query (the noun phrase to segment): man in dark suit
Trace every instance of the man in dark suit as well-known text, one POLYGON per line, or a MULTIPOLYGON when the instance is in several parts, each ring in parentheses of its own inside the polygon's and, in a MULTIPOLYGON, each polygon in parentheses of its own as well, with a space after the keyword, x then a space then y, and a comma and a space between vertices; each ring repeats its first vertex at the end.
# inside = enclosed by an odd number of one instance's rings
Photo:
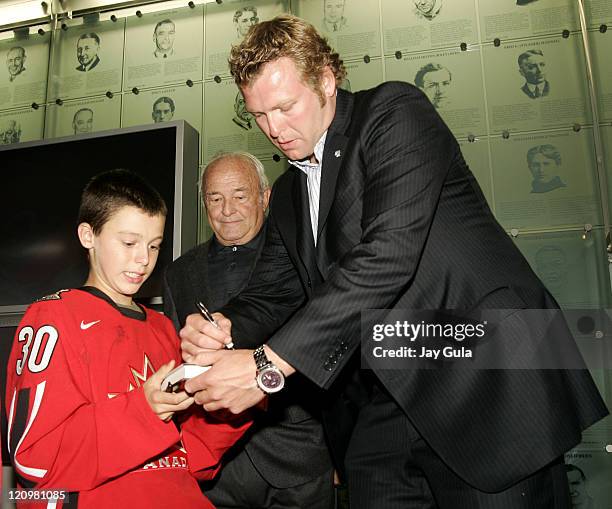
POLYGON ((77 41, 77 58, 79 65, 75 69, 81 72, 87 72, 95 68, 99 64, 100 60, 98 55, 100 43, 100 37, 95 33, 85 33, 80 36, 77 41))
MULTIPOLYGON (((470 317, 489 309, 507 310, 556 308, 556 304, 492 214, 454 138, 422 91, 405 83, 393 82, 353 94, 338 89, 345 72, 339 57, 310 24, 292 16, 281 16, 255 26, 230 56, 231 71, 259 127, 288 158, 292 166, 274 183, 266 241, 248 287, 216 314, 220 329, 191 314, 181 332, 183 358, 214 367, 185 385, 206 410, 228 408, 234 413, 258 403, 266 393, 282 392, 284 381, 297 372, 327 391, 332 401, 323 417, 332 451, 348 482, 351 508, 525 509, 568 508, 569 496, 562 455, 581 441, 581 431, 608 413, 587 370, 495 369, 360 369, 360 334, 362 311, 373 309, 410 310, 460 310, 470 317), (204 350, 232 339, 243 347, 266 343, 255 350, 204 350)), ((517 353, 517 343, 534 349, 531 330, 520 323, 523 313, 516 311, 494 325, 498 336, 484 345, 500 358, 517 353)), ((545 346, 574 345, 565 330, 545 346)))
MULTIPOLYGON (((245 286, 264 243, 265 230, 264 223, 270 192, 263 166, 257 158, 247 153, 235 152, 218 156, 209 162, 202 175, 202 195, 207 217, 214 234, 208 241, 194 248, 180 257, 168 267, 164 283, 164 309, 178 330, 184 325, 187 316, 196 311, 195 301, 199 300, 212 310, 218 309, 245 286)), ((279 399, 271 400, 266 412, 257 414, 256 423, 250 435, 234 448, 232 456, 215 481, 205 487, 206 495, 217 508, 257 507, 333 509, 334 492, 331 462, 320 422, 312 416, 309 410, 313 403, 299 404, 305 393, 297 378, 291 389, 279 399)))

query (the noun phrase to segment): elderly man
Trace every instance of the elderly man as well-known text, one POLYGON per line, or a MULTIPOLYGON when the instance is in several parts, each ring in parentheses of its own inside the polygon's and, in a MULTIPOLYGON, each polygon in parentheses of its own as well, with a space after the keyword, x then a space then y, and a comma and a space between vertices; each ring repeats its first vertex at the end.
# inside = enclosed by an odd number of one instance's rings
MULTIPOLYGON (((563 323, 553 339, 534 334, 525 315, 540 317, 551 313, 513 313, 518 309, 557 309, 557 305, 493 215, 453 136, 423 93, 407 83, 390 82, 352 94, 337 88, 346 73, 339 56, 308 22, 285 14, 257 25, 231 53, 230 69, 258 126, 292 164, 274 185, 265 246, 247 287, 214 315, 218 328, 192 313, 181 331, 183 359, 213 368, 186 383, 186 389, 209 411, 227 407, 234 413, 260 403, 268 393, 278 396, 297 373, 327 392, 324 422, 335 459, 347 479, 351 508, 526 509, 568 508, 569 494, 562 455, 580 442, 582 430, 609 413, 587 369, 473 369, 468 363, 451 370, 446 363, 434 364, 438 369, 398 369, 367 356, 368 309, 396 315, 411 310, 437 314, 450 309, 478 319, 487 310, 498 310, 482 348, 503 368, 505 360, 523 359, 518 343, 530 352, 542 345, 554 349, 576 349, 573 338, 563 323), (231 340, 240 350, 219 348, 231 340)), ((321 397, 313 387, 312 399, 321 397)))
POLYGON ((99 64, 100 60, 98 55, 100 44, 100 37, 95 33, 86 33, 81 35, 77 41, 77 58, 79 65, 75 69, 81 72, 87 72, 95 68, 99 64))
POLYGON ((173 99, 169 97, 165 96, 161 96, 153 103, 152 110, 152 118, 155 123, 166 122, 172 120, 175 110, 175 104, 173 99))
POLYGON ((24 73, 26 69, 25 70, 26 53, 24 47, 17 46, 10 49, 7 54, 7 67, 9 75, 9 81, 11 82, 24 73))
POLYGON ((169 19, 164 19, 156 24, 154 29, 153 38, 156 48, 154 52, 155 58, 166 58, 174 55, 174 50, 173 46, 175 38, 175 23, 169 19))
MULTIPOLYGON (((209 162, 203 172, 201 180, 203 201, 208 220, 214 234, 209 240, 181 256, 167 269, 164 288, 164 310, 179 330, 184 325, 187 316, 196 311, 195 300, 201 301, 212 310, 220 308, 246 285, 264 243, 265 231, 264 221, 270 195, 270 191, 262 163, 250 153, 235 152, 220 155, 209 162)), ((308 398, 309 392, 303 381, 297 379, 283 398, 271 400, 266 412, 257 416, 255 425, 246 442, 239 446, 214 483, 205 487, 206 495, 218 509, 244 507, 271 507, 293 509, 332 509, 334 494, 331 463, 320 422, 311 415, 318 414, 316 403, 308 398)))

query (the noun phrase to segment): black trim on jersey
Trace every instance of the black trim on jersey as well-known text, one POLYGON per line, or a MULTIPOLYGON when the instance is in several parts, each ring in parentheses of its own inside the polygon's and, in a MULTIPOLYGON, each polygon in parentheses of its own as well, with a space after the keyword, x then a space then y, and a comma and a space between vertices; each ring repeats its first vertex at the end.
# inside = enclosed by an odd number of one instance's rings
MULTIPOLYGON (((17 394, 12 425, 10 432, 10 455, 13 466, 15 465, 15 450, 25 431, 28 417, 30 397, 31 392, 30 387, 21 389, 17 394)), ((17 482, 22 488, 31 489, 35 487, 36 483, 23 477, 14 469, 17 482)))
POLYGON ((128 308, 117 305, 109 296, 97 288, 90 286, 83 286, 78 289, 101 299, 105 301, 113 307, 123 315, 123 316, 141 321, 146 321, 146 312, 141 305, 136 303, 141 311, 138 311, 128 308))
POLYGON ((70 509, 77 508, 78 504, 79 492, 67 492, 66 494, 68 499, 67 503, 62 503, 62 508, 66 509, 70 509))

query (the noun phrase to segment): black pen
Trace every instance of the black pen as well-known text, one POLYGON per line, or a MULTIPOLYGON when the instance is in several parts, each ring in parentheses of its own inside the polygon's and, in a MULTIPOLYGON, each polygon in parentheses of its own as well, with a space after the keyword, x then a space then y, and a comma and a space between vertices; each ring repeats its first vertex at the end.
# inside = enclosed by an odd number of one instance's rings
MULTIPOLYGON (((214 326, 217 328, 219 328, 218 324, 206 307, 201 301, 196 301, 195 304, 200 314, 214 326)), ((233 341, 224 345, 226 349, 234 349, 233 341)))

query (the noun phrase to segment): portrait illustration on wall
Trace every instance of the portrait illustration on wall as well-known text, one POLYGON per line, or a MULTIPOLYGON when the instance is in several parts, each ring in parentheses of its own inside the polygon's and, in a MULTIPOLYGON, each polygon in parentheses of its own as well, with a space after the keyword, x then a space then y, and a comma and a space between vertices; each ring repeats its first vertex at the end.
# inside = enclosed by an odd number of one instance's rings
POLYGON ((77 39, 76 56, 79 64, 75 69, 81 72, 87 72, 95 68, 100 63, 100 59, 98 55, 100 47, 100 38, 96 33, 92 32, 83 34, 77 39))

